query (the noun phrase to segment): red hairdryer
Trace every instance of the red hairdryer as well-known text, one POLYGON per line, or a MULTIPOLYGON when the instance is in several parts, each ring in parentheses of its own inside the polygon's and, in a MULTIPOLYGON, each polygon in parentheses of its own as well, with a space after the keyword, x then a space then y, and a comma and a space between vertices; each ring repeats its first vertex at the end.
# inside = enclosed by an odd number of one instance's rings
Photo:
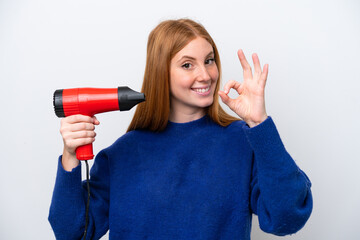
MULTIPOLYGON (((145 94, 137 92, 127 87, 119 87, 117 88, 86 88, 60 89, 55 91, 53 97, 53 102, 55 113, 58 117, 65 117, 77 114, 80 114, 89 116, 93 116, 98 113, 118 110, 123 111, 129 110, 134 106, 141 102, 145 101, 145 94)), ((88 145, 81 146, 76 149, 76 156, 78 160, 88 160, 94 158, 92 144, 86 144, 88 145)))

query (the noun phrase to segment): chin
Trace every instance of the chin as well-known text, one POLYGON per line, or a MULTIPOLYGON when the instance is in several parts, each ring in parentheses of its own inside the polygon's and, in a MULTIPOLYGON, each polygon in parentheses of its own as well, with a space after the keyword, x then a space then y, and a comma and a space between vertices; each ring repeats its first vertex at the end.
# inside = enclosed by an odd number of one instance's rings
POLYGON ((205 108, 211 106, 213 103, 213 99, 212 99, 208 101, 200 104, 200 107, 205 108))

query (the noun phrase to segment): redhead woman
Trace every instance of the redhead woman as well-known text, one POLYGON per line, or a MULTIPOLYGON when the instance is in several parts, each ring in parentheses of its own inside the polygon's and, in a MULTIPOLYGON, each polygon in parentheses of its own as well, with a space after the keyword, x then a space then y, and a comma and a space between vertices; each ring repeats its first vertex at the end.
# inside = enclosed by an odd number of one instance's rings
MULTIPOLYGON (((300 170, 286 150, 272 118, 266 114, 264 91, 268 73, 268 64, 261 67, 258 55, 252 54, 253 70, 241 49, 237 52, 243 70, 244 82, 228 81, 220 91, 221 68, 218 50, 211 37, 202 25, 188 19, 162 21, 149 35, 146 64, 142 90, 148 100, 138 105, 127 133, 97 155, 90 176, 91 196, 87 239, 99 239, 109 230, 109 239, 208 239, 250 239, 252 214, 258 215, 260 227, 265 232, 281 236, 297 232, 304 226, 312 211, 311 183, 305 173, 300 170), (227 114, 220 106, 219 99, 225 103, 239 118, 227 114), (235 89, 239 95, 234 100, 228 96, 230 89, 235 89)), ((75 148, 93 142, 95 138, 94 127, 100 123, 95 117, 76 115, 62 119, 61 132, 64 142, 64 150, 58 161, 58 171, 50 210, 49 219, 57 239, 81 239, 83 235, 87 193, 81 181, 81 165, 76 158, 75 148)))

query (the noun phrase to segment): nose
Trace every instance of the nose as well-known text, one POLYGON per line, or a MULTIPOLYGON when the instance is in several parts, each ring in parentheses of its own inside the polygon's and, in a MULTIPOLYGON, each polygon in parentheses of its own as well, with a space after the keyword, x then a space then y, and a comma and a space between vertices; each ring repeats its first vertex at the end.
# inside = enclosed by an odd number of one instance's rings
POLYGON ((207 81, 211 80, 211 77, 208 71, 208 70, 205 65, 201 65, 198 69, 198 75, 197 77, 199 81, 207 81))

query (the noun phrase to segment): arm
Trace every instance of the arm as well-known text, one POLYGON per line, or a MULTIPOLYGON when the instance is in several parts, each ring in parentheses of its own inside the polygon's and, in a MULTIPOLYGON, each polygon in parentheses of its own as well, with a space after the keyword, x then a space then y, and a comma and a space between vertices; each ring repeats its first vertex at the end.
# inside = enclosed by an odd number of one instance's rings
MULTIPOLYGON (((60 131, 62 135, 64 143, 64 148, 63 155, 59 158, 57 176, 50 209, 49 220, 57 239, 81 239, 83 235, 85 226, 85 208, 87 197, 86 182, 81 183, 81 166, 76 158, 75 150, 79 146, 93 142, 95 139, 94 127, 100 123, 95 117, 91 117, 79 115, 75 115, 62 119, 60 131)), ((91 171, 91 175, 90 184, 91 194, 89 214, 89 222, 87 238, 89 239, 92 235, 94 240, 99 238, 108 230, 109 184, 109 170, 107 157, 105 153, 101 152, 97 157, 91 171)))
POLYGON ((286 150, 280 138, 275 125, 270 117, 255 128, 250 128, 244 125, 244 130, 251 146, 254 152, 254 157, 251 187, 251 194, 250 203, 252 211, 258 215, 260 227, 263 231, 275 234, 280 236, 295 233, 303 227, 310 216, 312 209, 312 196, 310 188, 311 184, 307 176, 298 167, 286 150))
POLYGON ((243 71, 243 82, 229 81, 224 87, 224 91, 219 91, 219 95, 224 103, 240 117, 245 121, 244 130, 254 154, 254 158, 252 175, 250 204, 254 213, 258 214, 259 218, 260 226, 264 231, 278 235, 284 235, 296 232, 303 226, 311 214, 312 206, 312 198, 310 188, 311 184, 308 178, 297 166, 285 149, 275 126, 271 118, 266 115, 264 92, 268 74, 268 67, 267 63, 261 70, 260 62, 257 54, 253 54, 252 58, 254 65, 254 74, 252 71, 250 64, 248 63, 242 50, 238 50, 238 55, 243 71), (231 88, 235 89, 239 95, 236 99, 231 99, 228 95, 231 88))
MULTIPOLYGON (((87 197, 86 183, 81 181, 81 164, 74 168, 71 172, 65 171, 62 165, 60 156, 58 166, 58 170, 48 219, 53 229, 56 239, 82 239, 84 233, 85 223, 85 209, 87 197)), ((87 239, 98 239, 106 233, 108 228, 109 194, 109 169, 106 155, 103 151, 98 154, 91 170, 91 175, 90 184, 91 194, 89 214, 89 222, 87 239)))

